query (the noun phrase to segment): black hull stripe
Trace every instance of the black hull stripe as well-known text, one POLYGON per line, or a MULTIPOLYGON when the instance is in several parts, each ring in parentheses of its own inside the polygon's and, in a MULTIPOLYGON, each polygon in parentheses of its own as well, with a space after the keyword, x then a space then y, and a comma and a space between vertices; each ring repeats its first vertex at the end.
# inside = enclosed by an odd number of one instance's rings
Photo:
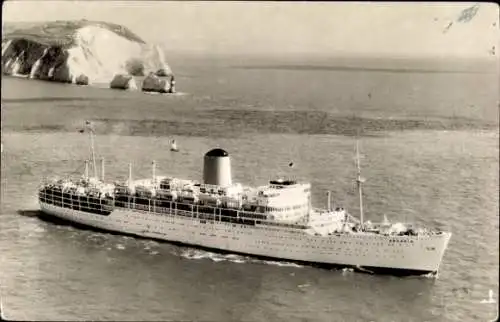
POLYGON ((437 272, 426 270, 421 270, 403 269, 382 267, 366 266, 360 267, 349 265, 323 263, 297 260, 244 253, 245 252, 231 251, 199 245, 145 236, 94 227, 89 225, 79 223, 39 211, 38 215, 42 220, 57 224, 69 225, 86 230, 98 232, 109 233, 115 235, 120 235, 149 240, 154 240, 165 243, 181 246, 186 246, 220 254, 232 254, 251 257, 257 259, 271 261, 281 261, 290 263, 294 263, 325 269, 339 270, 345 268, 352 268, 358 272, 372 274, 400 276, 415 276, 424 275, 437 272))

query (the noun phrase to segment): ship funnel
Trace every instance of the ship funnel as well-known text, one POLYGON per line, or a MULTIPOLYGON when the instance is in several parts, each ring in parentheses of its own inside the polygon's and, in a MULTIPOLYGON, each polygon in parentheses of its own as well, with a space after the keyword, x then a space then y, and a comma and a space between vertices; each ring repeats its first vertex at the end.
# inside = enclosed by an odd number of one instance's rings
POLYGON ((232 183, 231 172, 230 157, 227 151, 217 148, 211 150, 205 154, 204 159, 203 179, 205 184, 224 186, 230 186, 232 183))

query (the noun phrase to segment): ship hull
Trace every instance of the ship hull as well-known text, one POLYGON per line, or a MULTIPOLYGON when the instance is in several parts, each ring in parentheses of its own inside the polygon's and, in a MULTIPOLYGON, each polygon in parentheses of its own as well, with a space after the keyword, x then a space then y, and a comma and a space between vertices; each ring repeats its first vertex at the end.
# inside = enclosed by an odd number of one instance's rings
POLYGON ((406 236, 390 236, 358 233, 354 234, 342 234, 327 236, 311 236, 298 229, 269 227, 262 225, 244 225, 224 222, 203 220, 193 217, 160 214, 136 210, 117 208, 106 216, 56 206, 41 202, 40 206, 43 213, 63 220, 96 229, 172 242, 177 244, 186 245, 217 252, 247 255, 257 258, 289 261, 323 267, 351 267, 371 273, 398 275, 417 275, 436 273, 449 240, 450 234, 444 234, 415 237, 410 239, 406 236))

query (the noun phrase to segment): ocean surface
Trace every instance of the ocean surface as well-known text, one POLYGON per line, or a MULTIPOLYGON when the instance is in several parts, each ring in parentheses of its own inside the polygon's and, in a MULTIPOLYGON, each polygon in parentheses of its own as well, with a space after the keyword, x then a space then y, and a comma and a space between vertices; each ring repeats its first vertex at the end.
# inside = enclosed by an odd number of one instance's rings
POLYGON ((4 318, 17 320, 250 321, 489 321, 496 317, 498 304, 481 303, 492 289, 498 302, 499 240, 499 145, 498 112, 499 79, 495 63, 481 69, 474 65, 443 64, 331 60, 266 61, 234 57, 230 59, 176 56, 169 59, 177 78, 178 95, 154 95, 92 87, 81 87, 9 77, 2 77, 2 126, 0 246, 0 289, 4 318), (336 203, 344 205, 354 215, 359 214, 355 189, 354 147, 356 134, 360 136, 361 160, 365 182, 365 218, 378 222, 385 214, 390 220, 412 222, 451 231, 453 235, 437 277, 396 277, 358 273, 347 269, 328 270, 282 262, 264 261, 242 256, 217 254, 155 241, 92 231, 43 220, 37 216, 37 187, 43 178, 53 175, 82 174, 84 160, 89 157, 88 136, 78 132, 85 120, 92 120, 97 132, 96 153, 106 159, 106 175, 109 180, 123 180, 128 174, 128 162, 133 162, 135 178, 150 176, 151 160, 157 161, 157 174, 201 179, 203 153, 216 146, 226 149, 232 157, 233 181, 256 185, 283 174, 312 182, 314 206, 326 206, 326 190, 331 190, 336 203), (169 150, 169 140, 175 137, 182 152, 172 154, 169 150), (296 167, 287 167, 292 160, 296 167))

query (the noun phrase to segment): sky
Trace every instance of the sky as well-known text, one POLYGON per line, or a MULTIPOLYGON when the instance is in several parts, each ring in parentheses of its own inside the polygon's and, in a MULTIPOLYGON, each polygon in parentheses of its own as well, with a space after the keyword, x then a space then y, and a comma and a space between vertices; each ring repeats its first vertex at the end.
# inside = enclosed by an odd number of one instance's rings
POLYGON ((499 47, 499 9, 495 3, 480 3, 476 14, 468 21, 459 19, 462 11, 475 5, 471 3, 362 2, 269 2, 151 1, 14 1, 4 1, 2 13, 4 22, 19 21, 38 21, 82 19, 107 21, 124 25, 148 42, 158 43, 173 51, 207 52, 225 54, 265 54, 276 55, 303 54, 326 55, 371 55, 401 57, 415 56, 491 58, 493 45, 498 56, 499 47))

